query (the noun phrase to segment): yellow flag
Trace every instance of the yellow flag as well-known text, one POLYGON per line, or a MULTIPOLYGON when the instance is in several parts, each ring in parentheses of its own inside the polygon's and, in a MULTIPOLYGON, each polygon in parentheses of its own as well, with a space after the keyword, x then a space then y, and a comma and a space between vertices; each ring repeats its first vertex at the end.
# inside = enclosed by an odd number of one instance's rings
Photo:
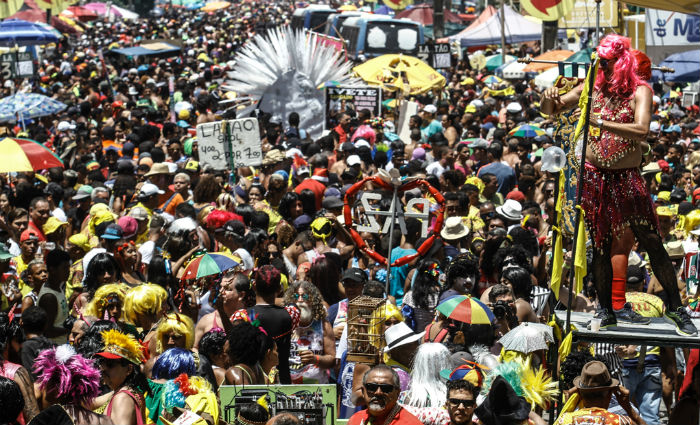
POLYGON ((587 240, 584 217, 585 213, 579 204, 577 207, 580 211, 580 218, 578 228, 578 233, 576 243, 576 256, 574 260, 575 283, 574 294, 578 294, 583 288, 583 280, 587 273, 586 238, 587 240))
POLYGON ((584 84, 584 88, 579 99, 579 106, 581 110, 581 115, 575 130, 574 141, 577 141, 580 135, 582 134, 585 122, 585 119, 590 102, 588 98, 588 89, 591 80, 595 80, 597 75, 598 67, 598 62, 594 57, 593 62, 595 65, 590 67, 584 84))
POLYGON ((552 267, 551 284, 550 286, 557 300, 559 300, 559 292, 562 278, 563 266, 564 263, 563 258, 563 246, 561 233, 559 227, 553 225, 553 233, 552 237, 556 237, 555 243, 553 247, 552 258, 552 267))
POLYGON ((556 220, 556 224, 560 226, 561 214, 566 198, 566 191, 565 193, 566 185, 566 180, 565 173, 560 171, 559 174, 559 183, 558 198, 555 205, 555 210, 557 214, 556 220))

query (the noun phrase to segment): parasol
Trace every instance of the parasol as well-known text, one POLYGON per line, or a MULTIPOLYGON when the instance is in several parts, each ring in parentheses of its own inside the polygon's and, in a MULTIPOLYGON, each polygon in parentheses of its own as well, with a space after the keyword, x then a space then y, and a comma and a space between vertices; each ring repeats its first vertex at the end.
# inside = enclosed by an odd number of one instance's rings
POLYGON ((197 279, 208 276, 220 274, 228 270, 239 266, 240 262, 234 257, 228 254, 220 253, 208 253, 200 256, 191 261, 186 267, 182 276, 182 280, 188 280, 197 279))
POLYGON ((478 299, 463 295, 459 295, 446 300, 437 306, 437 311, 450 319, 469 324, 493 324, 495 317, 489 308, 478 299))
POLYGON ((538 323, 531 323, 525 322, 514 328, 500 338, 499 342, 505 350, 514 351, 526 354, 540 350, 546 350, 548 347, 548 343, 553 343, 554 341, 551 327, 547 325, 538 323))
POLYGON ((545 135, 547 133, 539 127, 533 125, 525 124, 515 128, 509 132, 509 136, 515 137, 528 138, 533 138, 541 135, 545 135))
POLYGON ((209 3, 204 6, 200 10, 204 12, 212 12, 227 8, 231 5, 231 3, 227 1, 217 1, 215 2, 209 3))
POLYGON ((43 95, 35 93, 26 93, 18 92, 13 95, 0 99, 0 122, 11 122, 16 120, 19 114, 21 119, 42 117, 55 114, 67 108, 67 106, 61 102, 43 95))
POLYGON ((420 59, 411 56, 396 54, 386 54, 370 60, 353 68, 355 74, 370 85, 378 85, 389 91, 403 91, 413 95, 423 93, 432 89, 444 87, 446 81, 444 77, 420 59))
POLYGON ((56 167, 64 167, 62 161, 48 149, 40 143, 29 139, 13 138, 4 138, 0 140, 0 156, 3 160, 0 164, 0 173, 19 172, 31 172, 56 167))

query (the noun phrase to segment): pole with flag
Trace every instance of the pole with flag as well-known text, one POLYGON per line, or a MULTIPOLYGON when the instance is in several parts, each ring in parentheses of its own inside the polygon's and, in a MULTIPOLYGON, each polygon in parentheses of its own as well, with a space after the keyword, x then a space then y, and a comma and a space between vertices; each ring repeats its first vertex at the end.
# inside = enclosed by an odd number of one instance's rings
POLYGON ((583 184, 582 180, 584 169, 589 130, 591 109, 591 100, 598 69, 599 59, 594 51, 591 64, 585 82, 585 86, 579 101, 583 119, 580 119, 576 128, 573 140, 581 144, 581 152, 576 199, 576 212, 574 236, 574 242, 572 250, 572 257, 574 265, 574 270, 569 276, 569 286, 568 305, 564 333, 570 333, 571 312, 574 293, 578 293, 582 288, 583 282, 586 272, 586 236, 583 210, 580 206, 582 195, 583 184), (582 133, 583 139, 579 142, 579 137, 582 133))

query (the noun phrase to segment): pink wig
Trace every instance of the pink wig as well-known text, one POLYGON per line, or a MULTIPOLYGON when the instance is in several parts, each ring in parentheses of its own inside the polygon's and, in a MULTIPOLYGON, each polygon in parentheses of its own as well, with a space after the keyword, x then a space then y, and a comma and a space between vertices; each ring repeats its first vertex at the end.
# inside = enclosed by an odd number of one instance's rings
POLYGON ((354 143, 356 139, 360 138, 369 141, 370 145, 374 145, 376 140, 376 134, 372 127, 368 125, 364 124, 357 128, 352 137, 351 141, 354 143))
POLYGON ((629 98, 634 95, 636 89, 640 84, 644 84, 638 76, 636 72, 637 68, 637 63, 630 51, 630 39, 625 37, 614 34, 609 34, 603 38, 597 48, 597 52, 600 58, 610 60, 616 60, 612 77, 608 81, 603 71, 598 72, 595 84, 595 89, 617 96, 624 98, 629 98))
POLYGON ((34 370, 41 390, 53 390, 57 398, 57 402, 62 404, 89 405, 99 393, 101 374, 92 361, 85 358, 75 352, 72 346, 65 344, 55 348, 42 351, 34 362, 34 370))

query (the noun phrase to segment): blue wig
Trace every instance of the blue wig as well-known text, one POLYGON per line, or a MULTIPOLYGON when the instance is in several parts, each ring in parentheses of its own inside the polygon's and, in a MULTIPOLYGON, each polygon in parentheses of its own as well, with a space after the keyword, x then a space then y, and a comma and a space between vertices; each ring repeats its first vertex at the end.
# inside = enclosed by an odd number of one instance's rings
POLYGON ((173 379, 183 373, 191 376, 196 373, 195 359, 191 351, 179 348, 170 348, 162 353, 158 358, 155 363, 152 370, 152 379, 173 379))

